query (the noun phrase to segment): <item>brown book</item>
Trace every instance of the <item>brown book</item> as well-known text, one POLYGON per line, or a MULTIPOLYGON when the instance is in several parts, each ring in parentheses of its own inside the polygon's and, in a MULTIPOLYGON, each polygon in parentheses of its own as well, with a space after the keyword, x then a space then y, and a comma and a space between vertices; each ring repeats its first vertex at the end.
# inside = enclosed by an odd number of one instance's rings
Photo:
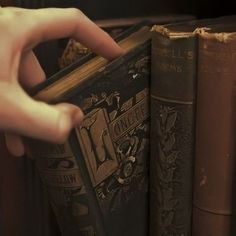
POLYGON ((198 81, 197 104, 196 127, 196 148, 194 192, 193 231, 193 236, 232 236, 236 234, 236 206, 235 202, 236 196, 236 134, 235 130, 236 126, 236 68, 235 64, 236 54, 236 24, 228 25, 223 21, 221 26, 214 26, 209 29, 200 29, 199 36, 198 63, 198 81))

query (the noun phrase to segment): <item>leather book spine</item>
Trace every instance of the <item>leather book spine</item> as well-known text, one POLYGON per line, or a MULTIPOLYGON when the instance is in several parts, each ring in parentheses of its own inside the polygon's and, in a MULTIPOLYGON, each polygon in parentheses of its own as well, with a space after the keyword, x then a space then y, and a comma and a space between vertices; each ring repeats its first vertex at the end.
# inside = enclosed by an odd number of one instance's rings
POLYGON ((235 60, 236 58, 236 40, 235 33, 222 33, 215 34, 211 32, 202 31, 199 36, 198 91, 197 98, 196 133, 196 157, 194 183, 194 203, 193 226, 193 236, 226 236, 235 235, 236 206, 235 202, 236 194, 236 174, 235 141, 236 96, 235 90, 236 82, 235 78, 236 72, 235 60))
POLYGON ((152 53, 151 94, 151 149, 150 182, 150 236, 168 236, 172 235, 185 236, 190 235, 191 229, 192 201, 192 184, 194 153, 194 136, 195 104, 196 64, 196 54, 195 50, 197 41, 193 33, 187 37, 183 36, 176 38, 161 32, 153 31, 152 53))

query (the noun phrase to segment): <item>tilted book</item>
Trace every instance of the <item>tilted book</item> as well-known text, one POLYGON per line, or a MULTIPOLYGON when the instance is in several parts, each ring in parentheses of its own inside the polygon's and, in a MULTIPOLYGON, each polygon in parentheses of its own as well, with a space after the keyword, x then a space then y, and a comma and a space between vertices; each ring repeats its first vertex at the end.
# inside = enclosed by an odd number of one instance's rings
POLYGON ((149 146, 149 105, 148 107, 150 72, 150 38, 149 27, 135 27, 122 35, 119 44, 126 51, 124 55, 110 63, 102 57, 91 54, 47 80, 34 91, 34 98, 53 104, 63 102, 67 102, 80 106, 85 114, 82 124, 72 131, 68 142, 62 145, 56 145, 36 140, 29 140, 32 153, 36 160, 37 167, 48 194, 63 235, 74 236, 82 235, 117 236, 135 235, 140 236, 147 235, 148 225, 148 168, 149 146))

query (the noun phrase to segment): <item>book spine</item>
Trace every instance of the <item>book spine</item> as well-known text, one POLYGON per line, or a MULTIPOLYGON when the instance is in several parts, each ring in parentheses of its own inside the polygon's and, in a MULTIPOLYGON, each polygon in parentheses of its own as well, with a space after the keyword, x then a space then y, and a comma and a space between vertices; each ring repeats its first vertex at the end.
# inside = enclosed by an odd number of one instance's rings
POLYGON ((194 183, 193 235, 196 236, 215 236, 236 235, 236 230, 235 219, 236 207, 235 203, 236 191, 235 170, 236 172, 235 143, 236 94, 235 89, 236 83, 235 79, 236 69, 235 65, 236 45, 235 36, 229 38, 224 33, 224 38, 221 38, 219 33, 216 37, 213 33, 202 32, 199 37, 199 49, 198 84, 196 126, 196 157, 194 183))
POLYGON ((14 1, 8 0, 1 0, 0 2, 0 6, 5 7, 6 6, 10 6, 14 5, 13 2, 14 1))
POLYGON ((150 235, 161 236, 185 236, 190 235, 191 227, 192 201, 192 184, 194 149, 194 126, 195 100, 196 66, 196 54, 195 50, 197 41, 194 36, 175 39, 154 31, 152 37, 152 64, 151 87, 151 149, 150 182, 150 235))

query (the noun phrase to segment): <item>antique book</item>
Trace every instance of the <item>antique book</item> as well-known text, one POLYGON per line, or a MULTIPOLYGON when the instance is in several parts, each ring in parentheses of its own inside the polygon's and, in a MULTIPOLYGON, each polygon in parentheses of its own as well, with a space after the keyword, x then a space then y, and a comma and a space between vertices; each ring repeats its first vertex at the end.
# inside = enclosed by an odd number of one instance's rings
MULTIPOLYGON (((148 16, 136 17, 132 17, 114 18, 110 19, 96 20, 95 23, 115 39, 126 30, 131 27, 141 22, 146 21, 148 25, 152 26, 154 24, 165 24, 170 22, 174 22, 192 20, 195 18, 193 15, 177 14, 160 14, 158 15, 148 16)), ((58 62, 61 69, 71 64, 77 60, 90 53, 92 51, 80 43, 73 39, 69 39, 66 43, 66 45, 62 51, 62 55, 59 58, 58 62)))
POLYGON ((236 114, 236 78, 235 80, 236 70, 235 62, 236 56, 236 25, 223 22, 221 26, 214 26, 207 29, 202 29, 199 33, 198 66, 198 81, 196 127, 196 152, 194 190, 193 229, 193 236, 212 236, 231 236, 236 235, 236 206, 235 202, 236 194, 236 148, 235 126, 236 114))
MULTIPOLYGON (((158 235, 162 236, 173 235, 191 235, 192 209, 193 169, 195 152, 194 144, 195 142, 195 118, 196 96, 197 68, 197 64, 203 64, 197 60, 198 54, 198 28, 220 23, 223 19, 226 22, 236 18, 232 16, 212 19, 205 19, 180 23, 170 24, 162 26, 153 26, 152 33, 151 96, 151 137, 150 182, 150 235, 158 235)), ((207 88, 204 92, 208 93, 207 88)))
POLYGON ((79 106, 83 109, 85 116, 83 123, 71 132, 68 142, 63 145, 57 145, 36 140, 28 140, 31 149, 31 153, 35 158, 37 167, 55 213, 62 235, 76 236, 80 235, 99 236, 111 235, 116 236, 136 235, 141 236, 147 235, 148 227, 148 187, 149 131, 149 111, 148 100, 149 96, 150 56, 150 27, 138 25, 125 32, 120 38, 119 44, 126 51, 123 56, 109 63, 104 58, 91 54, 62 71, 38 86, 33 93, 36 99, 51 103, 68 102, 79 106))
POLYGON ((165 26, 154 26, 152 32, 152 44, 151 109, 151 136, 150 185, 150 235, 162 236, 173 235, 190 235, 191 228, 192 190, 192 173, 194 150, 194 124, 196 73, 196 48, 197 42, 194 31, 196 26, 191 27, 187 33, 187 22, 185 32, 173 25, 165 26))

